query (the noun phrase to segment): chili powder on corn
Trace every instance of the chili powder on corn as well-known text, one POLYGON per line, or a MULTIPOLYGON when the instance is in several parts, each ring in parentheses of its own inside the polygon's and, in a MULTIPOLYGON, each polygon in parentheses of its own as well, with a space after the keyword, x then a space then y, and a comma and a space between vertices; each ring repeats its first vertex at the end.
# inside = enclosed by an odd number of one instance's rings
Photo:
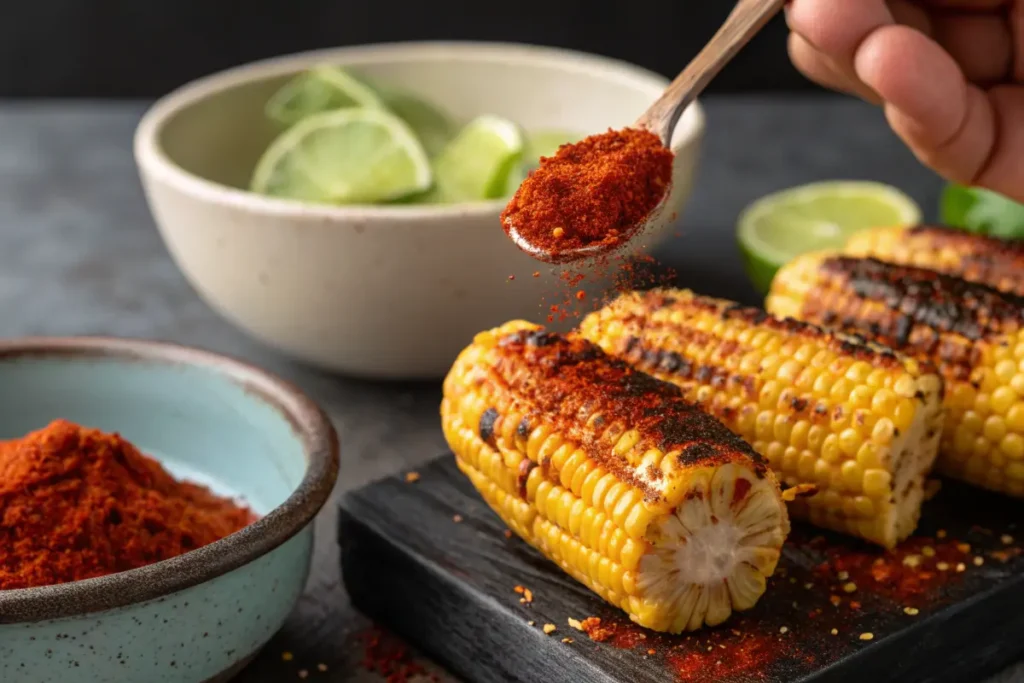
POLYGON ((616 249, 634 236, 667 193, 671 183, 674 155, 654 133, 644 129, 626 128, 590 136, 577 143, 561 146, 554 156, 543 158, 538 168, 532 171, 519 188, 501 215, 502 225, 508 235, 511 225, 525 241, 555 261, 564 260, 565 253, 589 246, 598 246, 603 251, 616 249))
POLYGON ((252 523, 256 517, 251 511, 196 484, 176 481, 156 460, 145 455, 118 434, 108 434, 58 419, 46 427, 19 439, 0 443, 0 590, 36 587, 81 580, 133 569, 180 555, 220 539, 252 523))

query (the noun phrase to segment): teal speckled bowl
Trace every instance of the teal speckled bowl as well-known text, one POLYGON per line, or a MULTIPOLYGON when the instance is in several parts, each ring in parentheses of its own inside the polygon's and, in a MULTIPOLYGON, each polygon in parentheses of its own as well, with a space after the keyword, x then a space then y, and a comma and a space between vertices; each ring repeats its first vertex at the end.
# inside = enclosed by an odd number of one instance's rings
POLYGON ((0 439, 16 438, 60 418, 119 433, 159 460, 176 476, 204 483, 221 494, 241 497, 262 519, 225 539, 167 561, 110 576, 54 586, 0 592, 0 680, 4 683, 191 683, 225 681, 240 670, 280 627, 304 588, 309 569, 313 539, 312 520, 327 499, 338 475, 337 435, 323 412, 297 389, 263 371, 211 353, 154 342, 93 338, 0 340, 0 439))

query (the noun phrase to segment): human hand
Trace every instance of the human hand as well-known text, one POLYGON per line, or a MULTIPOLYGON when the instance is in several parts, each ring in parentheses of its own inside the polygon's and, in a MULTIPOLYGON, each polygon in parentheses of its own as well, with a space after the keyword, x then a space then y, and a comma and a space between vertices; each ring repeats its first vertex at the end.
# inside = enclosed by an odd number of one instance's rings
POLYGON ((891 127, 924 163, 952 181, 981 186, 1024 202, 1024 0, 791 0, 786 11, 790 31, 789 50, 793 63, 805 75, 820 84, 882 105, 891 127))

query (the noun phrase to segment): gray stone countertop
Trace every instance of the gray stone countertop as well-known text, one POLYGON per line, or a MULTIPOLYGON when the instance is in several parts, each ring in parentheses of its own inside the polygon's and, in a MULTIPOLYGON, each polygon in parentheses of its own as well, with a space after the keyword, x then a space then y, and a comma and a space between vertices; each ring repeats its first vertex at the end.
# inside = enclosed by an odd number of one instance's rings
MULTIPOLYGON (((341 474, 335 495, 436 456, 445 448, 436 415, 440 392, 438 383, 376 383, 323 374, 291 363, 245 337, 211 311, 192 291, 165 251, 144 201, 131 154, 131 136, 146 103, 50 102, 0 102, 0 336, 100 334, 170 340, 245 358, 296 382, 325 407, 340 432, 343 445, 341 474)), ((873 179, 898 185, 915 198, 932 218, 941 187, 940 180, 919 165, 889 132, 880 111, 845 99, 732 97, 707 100, 709 126, 695 192, 684 216, 682 234, 656 255, 679 272, 679 283, 712 294, 751 302, 755 299, 736 257, 733 236, 736 215, 747 203, 775 189, 824 178, 873 179)), ((361 649, 354 635, 368 624, 349 604, 340 582, 334 533, 335 505, 332 500, 318 519, 318 541, 310 584, 293 616, 256 662, 239 677, 240 683, 264 683, 298 680, 299 669, 308 669, 310 681, 382 681, 360 667, 361 649), (281 656, 286 650, 294 656, 287 663, 281 656)), ((991 683, 1024 683, 1024 663, 991 683)))

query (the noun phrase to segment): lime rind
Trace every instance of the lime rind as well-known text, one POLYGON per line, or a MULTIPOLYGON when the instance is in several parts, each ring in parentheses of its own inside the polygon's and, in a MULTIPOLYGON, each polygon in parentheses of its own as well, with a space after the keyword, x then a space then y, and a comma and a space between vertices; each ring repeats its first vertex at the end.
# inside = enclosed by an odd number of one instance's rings
POLYGON ((338 67, 322 65, 312 68, 294 77, 271 96, 265 107, 265 112, 268 117, 279 124, 288 127, 295 125, 307 117, 327 111, 345 108, 360 107, 379 109, 385 108, 385 104, 373 89, 338 67))
POLYGON ((269 147, 257 165, 251 184, 252 191, 278 197, 338 204, 388 202, 429 190, 433 181, 432 170, 425 151, 408 125, 398 117, 382 109, 349 108, 324 112, 307 117, 280 135, 269 147), (334 134, 338 140, 358 126, 362 128, 357 140, 368 140, 371 134, 381 143, 346 168, 359 174, 359 178, 345 178, 340 175, 331 176, 322 158, 317 158, 319 150, 307 150, 304 145, 319 134, 334 134))
POLYGON ((800 254, 829 248, 841 248, 850 235, 862 229, 887 225, 911 225, 922 221, 921 208, 907 195, 894 187, 871 181, 827 181, 800 186, 770 194, 754 202, 741 213, 738 219, 737 239, 748 275, 759 291, 766 292, 777 269, 800 254))

